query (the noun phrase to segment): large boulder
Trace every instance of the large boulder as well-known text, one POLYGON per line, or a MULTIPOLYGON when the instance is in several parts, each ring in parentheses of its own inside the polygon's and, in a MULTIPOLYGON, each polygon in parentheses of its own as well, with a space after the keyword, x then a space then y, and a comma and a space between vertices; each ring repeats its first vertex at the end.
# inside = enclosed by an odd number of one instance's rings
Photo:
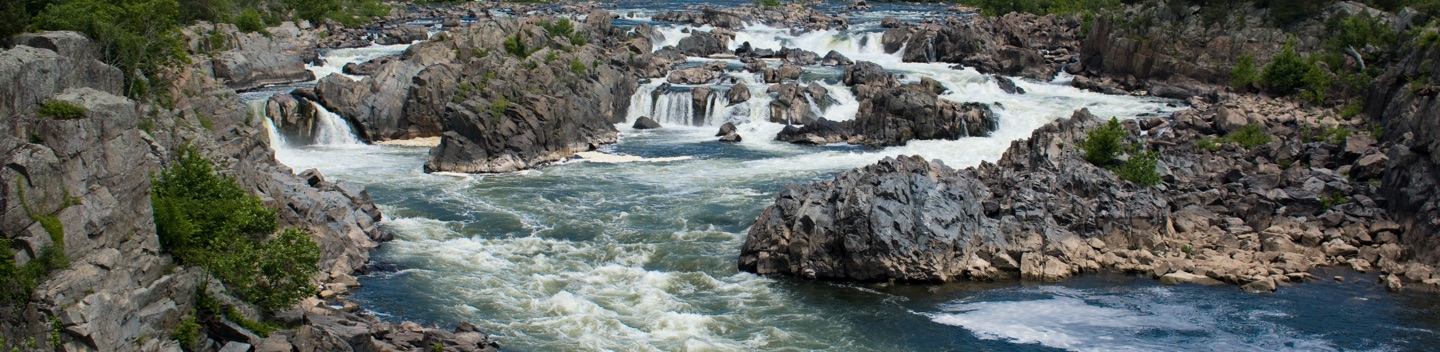
POLYGON ((779 194, 775 204, 761 212, 742 247, 739 265, 741 270, 761 274, 784 274, 816 279, 835 279, 865 281, 893 280, 923 282, 943 282, 961 276, 958 260, 979 249, 965 241, 984 233, 995 236, 979 200, 989 198, 988 189, 981 183, 941 164, 927 162, 921 157, 903 157, 887 158, 874 165, 842 173, 833 180, 804 185, 790 185, 779 194))
POLYGON ((679 52, 686 55, 704 57, 727 52, 729 38, 711 32, 703 31, 692 31, 690 36, 680 40, 676 47, 679 52))
POLYGON ((860 101, 860 108, 851 125, 854 134, 864 136, 863 144, 875 146, 888 146, 903 145, 910 140, 951 139, 973 136, 987 136, 998 127, 998 121, 988 105, 977 103, 955 103, 939 98, 933 88, 918 84, 908 84, 903 86, 881 90, 858 97, 860 101))
MULTIPOLYGON (((212 27, 199 25, 186 30, 194 32, 214 31, 231 34, 228 40, 231 48, 213 58, 211 62, 213 77, 224 81, 228 87, 236 89, 248 89, 268 85, 311 81, 315 79, 314 74, 305 67, 307 60, 315 57, 314 44, 321 39, 308 31, 301 31, 293 23, 287 22, 279 26, 270 28, 267 34, 242 32, 229 24, 217 24, 212 27)), ((193 34, 191 38, 200 38, 199 34, 193 34)))

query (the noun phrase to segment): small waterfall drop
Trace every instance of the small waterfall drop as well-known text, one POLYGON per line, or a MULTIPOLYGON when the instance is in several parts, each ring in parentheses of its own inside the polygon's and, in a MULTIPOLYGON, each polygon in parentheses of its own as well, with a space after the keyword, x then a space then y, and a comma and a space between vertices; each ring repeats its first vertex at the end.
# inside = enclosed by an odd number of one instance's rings
POLYGON ((310 102, 316 110, 315 145, 359 145, 363 144, 357 137, 349 123, 339 115, 329 111, 319 104, 314 102, 310 102))

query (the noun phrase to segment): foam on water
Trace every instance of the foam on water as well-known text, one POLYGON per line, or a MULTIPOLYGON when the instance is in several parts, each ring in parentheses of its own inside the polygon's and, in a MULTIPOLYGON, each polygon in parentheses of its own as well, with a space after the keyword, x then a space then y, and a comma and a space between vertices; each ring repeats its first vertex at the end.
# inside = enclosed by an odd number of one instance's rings
POLYGON ((1055 348, 1078 351, 1186 351, 1201 350, 1224 351, 1258 350, 1275 351, 1316 351, 1337 349, 1318 336, 1307 336, 1294 332, 1271 320, 1283 316, 1262 310, 1245 310, 1183 294, 1175 295, 1167 288, 1142 289, 1120 293, 1044 286, 1037 288, 1010 289, 1028 298, 1023 300, 1000 300, 968 299, 940 306, 941 312, 923 313, 937 323, 963 327, 983 339, 997 339, 1026 344, 1038 344, 1055 348))
MULTIPOLYGON (((372 43, 372 46, 357 48, 346 48, 330 50, 322 53, 320 57, 322 64, 318 65, 307 64, 306 69, 313 73, 317 82, 324 77, 334 74, 339 74, 357 81, 365 77, 342 73, 344 65, 351 63, 362 63, 385 56, 399 55, 409 48, 414 43, 406 44, 380 45, 372 43)), ((433 31, 428 34, 433 35, 433 31)))

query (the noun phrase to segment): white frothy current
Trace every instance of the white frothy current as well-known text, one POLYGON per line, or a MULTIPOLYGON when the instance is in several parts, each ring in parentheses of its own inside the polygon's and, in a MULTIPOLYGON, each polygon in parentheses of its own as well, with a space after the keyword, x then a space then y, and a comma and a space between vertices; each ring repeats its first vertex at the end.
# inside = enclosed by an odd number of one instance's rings
POLYGON ((1026 344, 1034 344, 1074 351, 1312 351, 1336 349, 1318 337, 1300 335, 1266 319, 1285 317, 1282 313, 1266 311, 1240 311, 1222 304, 1170 297, 1170 288, 1157 287, 1140 292, 1117 294, 1051 286, 1016 290, 1029 294, 1036 294, 1046 297, 1011 301, 962 301, 940 306, 942 312, 924 314, 937 323, 963 327, 983 339, 994 339, 1026 344), (1243 324, 1248 326, 1234 327, 1226 324, 1243 324))

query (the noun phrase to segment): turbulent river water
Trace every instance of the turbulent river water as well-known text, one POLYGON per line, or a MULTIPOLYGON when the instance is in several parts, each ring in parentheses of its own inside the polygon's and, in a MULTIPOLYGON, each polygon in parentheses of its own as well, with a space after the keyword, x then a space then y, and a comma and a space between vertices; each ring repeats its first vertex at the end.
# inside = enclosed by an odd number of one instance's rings
MULTIPOLYGON (((1317 272, 1319 277, 1346 276, 1345 282, 1324 281, 1285 287, 1273 294, 1245 294, 1232 287, 1162 286, 1149 278, 1101 273, 1049 284, 1011 282, 908 286, 845 284, 762 277, 736 271, 737 252, 753 219, 786 184, 814 181, 897 154, 919 154, 959 168, 998 158, 1011 141, 1028 136, 1033 129, 1084 106, 1100 116, 1126 118, 1175 111, 1177 102, 1082 92, 1059 82, 1016 81, 1030 94, 1006 95, 988 76, 939 64, 905 63, 880 51, 878 20, 885 15, 915 21, 934 13, 902 5, 881 5, 875 11, 853 14, 850 30, 798 33, 758 25, 739 31, 733 47, 746 40, 758 48, 798 47, 822 54, 834 49, 855 60, 871 60, 912 80, 929 76, 949 89, 946 100, 993 103, 1001 126, 993 136, 946 141, 915 141, 904 147, 800 146, 770 141, 782 125, 768 122, 766 86, 744 71, 729 72, 737 81, 751 83, 753 101, 708 113, 703 126, 682 126, 698 112, 669 100, 691 100, 686 86, 650 94, 659 84, 645 84, 633 100, 630 118, 653 116, 667 128, 638 132, 621 123, 621 140, 602 151, 648 158, 689 157, 679 161, 612 163, 574 161, 523 172, 492 175, 423 174, 427 148, 359 144, 339 116, 328 114, 317 146, 276 145, 277 158, 298 171, 316 167, 330 178, 365 184, 386 215, 383 225, 397 236, 375 255, 381 269, 360 279, 364 287, 352 298, 384 318, 450 325, 465 319, 497 337, 509 350, 835 350, 890 351, 984 350, 1426 350, 1439 342, 1436 300, 1428 294, 1390 294, 1374 284, 1376 277, 1349 272, 1317 272), (725 121, 740 122, 741 144, 716 143, 713 131, 725 121)), ((814 104, 820 115, 836 120, 852 119, 859 104, 835 80, 838 70, 809 68, 804 78, 826 85, 835 101, 814 104)), ((312 68, 318 74, 336 74, 338 66, 404 50, 403 44, 326 52, 326 64, 312 68)), ((674 4, 644 4, 614 10, 625 18, 616 24, 647 23, 646 15, 674 4)), ((670 45, 685 35, 677 25, 660 24, 670 45)), ((266 93, 250 93, 246 99, 260 100, 266 93)))

